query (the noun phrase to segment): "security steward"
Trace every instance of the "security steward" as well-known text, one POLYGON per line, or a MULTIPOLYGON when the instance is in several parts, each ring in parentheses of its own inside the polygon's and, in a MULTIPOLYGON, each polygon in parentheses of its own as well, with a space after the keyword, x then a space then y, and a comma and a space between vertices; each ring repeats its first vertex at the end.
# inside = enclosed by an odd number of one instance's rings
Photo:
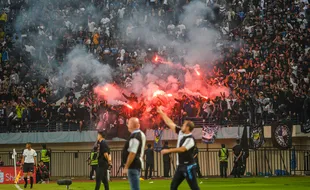
POLYGON ((162 154, 177 153, 177 168, 171 184, 170 190, 177 190, 180 184, 181 184, 185 178, 191 190, 200 190, 197 181, 196 173, 197 165, 194 160, 194 155, 195 141, 192 135, 193 130, 195 125, 192 121, 184 121, 182 127, 177 126, 158 106, 157 111, 159 113, 166 124, 171 130, 178 134, 177 148, 165 149, 161 151, 162 154))
MULTIPOLYGON (((169 178, 170 176, 170 175, 171 159, 170 154, 165 154, 164 156, 163 154, 164 169, 164 176, 165 178, 169 178)), ((167 140, 164 144, 163 149, 163 150, 165 149, 169 149, 168 142, 167 140)))
POLYGON ((101 181, 104 185, 105 190, 109 190, 108 174, 108 170, 112 167, 112 163, 111 158, 109 155, 110 154, 110 150, 105 139, 105 132, 98 132, 97 141, 98 162, 98 166, 96 169, 96 183, 95 190, 99 190, 100 189, 101 181))
POLYGON ((225 148, 225 144, 220 145, 223 147, 219 150, 220 169, 220 175, 222 179, 224 177, 227 178, 227 174, 228 162, 228 155, 229 157, 228 149, 225 148))
POLYGON ((41 155, 41 159, 46 167, 47 167, 47 168, 50 172, 50 152, 51 151, 47 150, 47 148, 45 144, 42 145, 41 155))
POLYGON ((240 140, 238 138, 236 142, 238 144, 233 147, 234 161, 234 177, 236 178, 238 178, 236 177, 241 178, 241 174, 242 160, 243 150, 240 144, 240 140))
POLYGON ((89 164, 91 167, 90 176, 90 180, 93 180, 93 177, 96 170, 98 166, 98 156, 97 147, 94 147, 91 153, 89 160, 89 164))

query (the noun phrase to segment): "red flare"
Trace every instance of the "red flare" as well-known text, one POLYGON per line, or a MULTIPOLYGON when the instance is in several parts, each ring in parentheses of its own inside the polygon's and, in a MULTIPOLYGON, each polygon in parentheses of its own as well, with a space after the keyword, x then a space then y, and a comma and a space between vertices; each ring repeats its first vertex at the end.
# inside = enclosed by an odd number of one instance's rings
POLYGON ((202 96, 202 98, 208 99, 208 97, 206 96, 202 96))
POLYGON ((165 94, 164 91, 160 90, 158 90, 153 93, 153 97, 158 97, 156 96, 161 95, 165 94))
POLYGON ((172 65, 173 63, 169 61, 168 61, 161 57, 157 55, 155 55, 154 60, 155 62, 165 64, 172 65))
POLYGON ((155 58, 155 62, 159 61, 158 60, 158 56, 156 54, 155 58))
POLYGON ((127 104, 124 105, 130 109, 134 109, 133 108, 131 105, 127 104))
POLYGON ((199 76, 200 76, 200 72, 196 69, 195 70, 196 74, 199 76))

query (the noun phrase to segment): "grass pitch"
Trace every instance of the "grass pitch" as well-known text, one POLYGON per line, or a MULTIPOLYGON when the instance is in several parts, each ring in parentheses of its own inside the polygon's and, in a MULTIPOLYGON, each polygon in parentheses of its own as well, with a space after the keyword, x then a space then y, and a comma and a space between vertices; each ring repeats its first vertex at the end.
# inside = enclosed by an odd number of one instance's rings
MULTIPOLYGON (((214 190, 310 190, 310 177, 272 177, 270 178, 247 178, 235 179, 231 178, 225 179, 218 179, 214 178, 208 179, 203 179, 198 181, 201 190, 207 190, 205 189, 214 190)), ((153 180, 151 181, 141 181, 141 190, 169 190, 171 180, 153 180)), ((95 182, 73 182, 73 183, 70 187, 71 190, 92 190, 95 186, 95 182)), ((49 184, 35 184, 33 190, 66 190, 66 186, 59 186, 53 182, 49 184)), ((125 180, 121 181, 116 181, 110 182, 110 190, 129 190, 129 183, 125 180)), ((0 190, 14 190, 19 189, 12 185, 0 185, 0 190)), ((190 190, 185 180, 178 189, 180 190, 190 190)), ((20 188, 23 189, 23 185, 20 185, 20 188)), ((102 184, 101 189, 104 189, 102 184)))

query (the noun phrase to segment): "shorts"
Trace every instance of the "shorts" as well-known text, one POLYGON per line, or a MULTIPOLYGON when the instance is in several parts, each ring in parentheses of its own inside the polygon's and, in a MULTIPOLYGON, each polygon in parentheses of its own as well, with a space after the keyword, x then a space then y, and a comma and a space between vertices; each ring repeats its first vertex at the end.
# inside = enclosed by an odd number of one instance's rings
POLYGON ((23 170, 24 173, 32 172, 33 174, 34 170, 34 164, 32 163, 24 163, 23 170))

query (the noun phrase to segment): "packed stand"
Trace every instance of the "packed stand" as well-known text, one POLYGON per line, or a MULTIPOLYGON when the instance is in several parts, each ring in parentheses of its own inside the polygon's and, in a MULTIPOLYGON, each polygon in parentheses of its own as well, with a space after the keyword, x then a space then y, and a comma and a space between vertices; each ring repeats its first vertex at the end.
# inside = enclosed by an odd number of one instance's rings
MULTIPOLYGON (((191 1, 179 1, 179 5, 174 0, 152 1, 92 1, 96 8, 103 11, 104 15, 91 15, 91 10, 87 10, 88 4, 69 1, 48 4, 41 10, 32 10, 36 12, 43 11, 42 16, 51 17, 49 24, 59 26, 45 30, 44 18, 37 21, 29 20, 27 30, 15 28, 15 21, 21 18, 17 15, 24 15, 23 19, 27 21, 26 9, 33 6, 23 1, 11 0, 11 4, 2 1, 0 6, 4 8, 0 17, 1 66, 0 71, 0 104, 1 132, 36 131, 83 130, 96 128, 99 123, 110 119, 102 113, 110 112, 115 114, 112 125, 125 125, 127 116, 140 116, 140 112, 145 109, 143 100, 134 94, 124 97, 129 103, 133 102, 138 105, 134 111, 128 111, 122 106, 112 106, 97 98, 92 89, 99 82, 82 75, 71 81, 65 78, 59 80, 65 84, 64 88, 56 89, 53 85, 56 78, 49 78, 49 73, 54 72, 66 61, 66 55, 77 45, 83 46, 102 63, 108 64, 117 71, 113 75, 115 84, 125 87, 130 86, 132 74, 141 68, 145 63, 152 62, 153 57, 157 54, 170 60, 183 62, 179 56, 168 50, 162 51, 161 47, 150 47, 145 43, 138 41, 131 43, 128 39, 137 25, 152 25, 152 30, 162 32, 177 41, 186 41, 186 26, 179 22, 179 15, 184 11, 183 6, 191 1), (28 34, 32 31, 38 31, 36 43, 28 34), (81 21, 80 25, 70 22, 69 15, 81 21), (136 21, 124 26, 121 21, 126 18, 136 21), (54 43, 56 48, 47 48, 47 43, 54 43), (145 15, 142 20, 134 17, 140 14, 145 15), (31 60, 31 56, 39 57, 36 61, 31 60), (63 36, 55 39, 50 36, 63 36), (54 17, 49 13, 55 13, 54 17), (43 42, 39 46, 37 42, 43 42), (63 23, 58 22, 65 19, 63 23), (63 101, 59 101, 64 96, 63 101)), ((226 86, 231 90, 229 94, 222 93, 221 96, 206 99, 201 97, 186 95, 176 98, 175 107, 172 113, 175 119, 181 121, 187 117, 204 119, 217 124, 230 125, 234 121, 244 121, 250 124, 263 124, 269 121, 285 118, 298 118, 299 123, 309 121, 310 97, 309 83, 310 75, 309 65, 310 53, 309 49, 310 31, 310 6, 307 0, 292 2, 288 0, 266 1, 234 1, 206 1, 206 5, 211 7, 216 15, 215 19, 205 18, 196 23, 201 27, 213 27, 221 31, 221 38, 218 42, 216 51, 221 52, 221 58, 212 64, 213 68, 206 70, 203 75, 207 84, 226 86)), ((156 123, 156 109, 152 108, 150 112, 151 127, 162 125, 156 123)))

